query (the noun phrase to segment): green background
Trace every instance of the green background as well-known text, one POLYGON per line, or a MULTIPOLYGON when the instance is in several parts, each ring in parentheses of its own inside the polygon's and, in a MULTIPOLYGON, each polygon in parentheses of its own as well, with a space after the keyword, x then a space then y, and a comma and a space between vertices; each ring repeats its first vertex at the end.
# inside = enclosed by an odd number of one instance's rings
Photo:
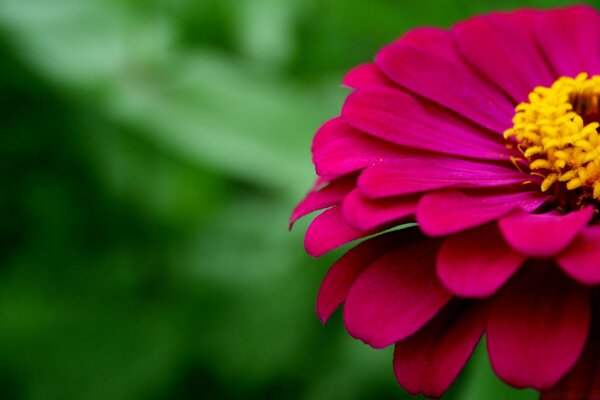
MULTIPOLYGON (((287 230, 287 216, 314 179, 309 150, 313 133, 320 124, 337 113, 348 90, 339 85, 342 75, 353 66, 371 60, 378 49, 415 25, 446 26, 477 13, 520 6, 564 5, 567 1, 524 1, 202 0, 140 1, 96 0, 0 0, 0 398, 5 399, 310 399, 407 399, 393 377, 391 349, 378 352, 347 336, 338 313, 325 329, 314 314, 315 297, 321 278, 340 251, 316 261, 304 253, 301 239, 309 221, 301 221, 291 234, 287 230)), ((446 399, 534 399, 535 392, 510 390, 493 376, 481 346, 446 399)))

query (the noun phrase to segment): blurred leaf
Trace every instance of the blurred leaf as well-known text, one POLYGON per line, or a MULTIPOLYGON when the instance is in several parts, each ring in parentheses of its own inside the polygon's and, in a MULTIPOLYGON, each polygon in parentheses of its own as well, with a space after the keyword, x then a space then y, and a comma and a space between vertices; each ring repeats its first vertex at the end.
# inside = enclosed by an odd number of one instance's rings
POLYGON ((303 88, 246 71, 241 63, 206 50, 182 56, 170 39, 173 28, 160 17, 139 20, 124 11, 110 13, 111 8, 93 2, 83 3, 73 0, 58 0, 63 12, 44 13, 38 10, 37 0, 10 2, 0 8, 0 16, 19 38, 17 44, 37 69, 59 84, 81 90, 74 92, 83 105, 89 92, 83 90, 103 82, 102 95, 85 105, 117 121, 137 128, 164 146, 195 162, 216 167, 240 179, 285 193, 289 192, 290 182, 299 182, 293 187, 295 199, 309 184, 311 170, 307 168, 310 144, 308 132, 314 131, 318 122, 335 113, 341 92, 336 99, 321 95, 319 90, 307 91, 303 88), (99 29, 90 31, 89 25, 81 22, 91 18, 99 29), (74 61, 67 53, 91 57, 74 61), (27 23, 35 19, 35 30, 27 23), (98 63, 92 56, 102 58, 98 63))
POLYGON ((186 158, 213 166, 239 179, 278 191, 283 194, 293 191, 295 199, 308 187, 311 173, 306 167, 310 159, 310 136, 302 133, 314 131, 314 121, 323 113, 320 109, 331 109, 334 102, 324 99, 316 100, 316 94, 310 96, 300 89, 259 80, 218 56, 207 53, 201 56, 190 57, 169 75, 168 84, 156 91, 141 91, 139 87, 123 86, 124 90, 108 101, 118 120, 134 125, 165 147, 171 148, 186 158))

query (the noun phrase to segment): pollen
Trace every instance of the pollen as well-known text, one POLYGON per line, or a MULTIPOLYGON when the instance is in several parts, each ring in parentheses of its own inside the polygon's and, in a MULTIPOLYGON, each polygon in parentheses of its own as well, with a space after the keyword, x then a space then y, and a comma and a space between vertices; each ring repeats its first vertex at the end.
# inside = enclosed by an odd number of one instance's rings
POLYGON ((514 146, 514 140, 522 156, 522 160, 528 161, 530 174, 541 178, 540 190, 544 192, 551 190, 558 192, 568 191, 579 206, 587 200, 600 200, 600 192, 600 75, 589 77, 587 73, 580 73, 576 78, 562 77, 555 81, 551 87, 538 86, 529 94, 527 102, 523 102, 516 106, 512 127, 504 132, 504 136, 509 142, 508 146, 514 146))

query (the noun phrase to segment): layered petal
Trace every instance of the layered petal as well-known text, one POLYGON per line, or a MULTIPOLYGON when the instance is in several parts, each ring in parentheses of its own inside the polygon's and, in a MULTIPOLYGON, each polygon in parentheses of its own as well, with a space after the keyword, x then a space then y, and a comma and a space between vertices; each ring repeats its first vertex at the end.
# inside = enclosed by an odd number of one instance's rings
POLYGON ((290 218, 290 227, 299 219, 306 215, 315 211, 341 203, 348 193, 354 188, 356 179, 353 177, 346 177, 327 184, 323 187, 317 184, 315 186, 299 204, 294 209, 290 218))
POLYGON ((585 228, 573 241, 566 250, 557 257, 557 262, 567 274, 582 283, 588 285, 595 285, 600 284, 600 226, 591 226, 585 228))
POLYGON ((552 64, 558 75, 574 77, 581 72, 586 72, 591 75, 600 73, 600 14, 594 9, 587 6, 576 6, 564 9, 550 10, 539 15, 536 26, 537 38, 546 57, 552 64))
POLYGON ((344 220, 339 205, 328 209, 316 217, 309 226, 306 233, 304 243, 307 253, 314 257, 318 257, 338 247, 355 240, 372 234, 374 232, 362 232, 354 229, 347 224, 344 220))
POLYGON ((362 231, 368 231, 385 225, 389 223, 396 223, 408 217, 414 216, 417 207, 418 197, 414 196, 406 196, 395 198, 380 200, 372 200, 362 195, 358 189, 354 189, 344 200, 342 206, 342 211, 344 218, 350 226, 362 231))
MULTIPOLYGON (((418 47, 411 44, 394 43, 381 50, 376 57, 376 63, 386 75, 401 86, 423 97, 439 104, 487 128, 500 133, 510 125, 514 106, 507 97, 487 81, 479 77, 471 68, 467 66, 449 38, 445 40, 450 44, 443 54, 434 53, 425 48, 418 47)), ((445 35, 449 37, 449 32, 442 33, 436 30, 435 38, 430 40, 440 40, 440 36, 445 35)))
MULTIPOLYGON (((542 392, 540 400, 595 400, 599 398, 600 394, 600 343, 597 339, 600 334, 600 316, 597 309, 594 309, 594 314, 592 318, 592 327, 585 347, 577 363, 559 383, 551 388, 542 392)), ((593 302, 594 306, 598 305, 596 296, 593 302)))
POLYGON ((367 240, 350 250, 337 261, 333 265, 329 270, 322 283, 318 294, 317 303, 317 314, 322 322, 326 323, 330 316, 345 299, 352 285, 361 273, 378 258, 385 254, 399 244, 405 245, 413 241, 416 237, 420 237, 417 229, 404 229, 406 230, 392 232, 367 240))
MULTIPOLYGON (((513 153, 503 145, 499 138, 465 121, 459 117, 430 102, 420 101, 408 94, 393 89, 378 88, 355 91, 348 97, 343 107, 341 117, 343 121, 354 127, 379 138, 405 147, 479 159, 507 161, 513 153)), ((511 126, 506 123, 504 127, 511 126)))
POLYGON ((394 356, 394 371, 398 381, 411 395, 423 394, 428 397, 438 398, 443 395, 462 369, 480 339, 484 329, 486 313, 485 305, 457 301, 447 305, 434 319, 414 335, 396 344, 394 356))
POLYGON ((368 64, 364 64, 354 68, 347 73, 343 79, 342 83, 346 86, 355 89, 374 87, 397 87, 373 62, 368 64))
POLYGON ((532 265, 525 269, 500 292, 491 309, 486 330, 488 349, 493 368, 499 377, 515 387, 531 387, 541 390, 550 388, 560 380, 577 361, 585 343, 590 322, 590 300, 588 290, 567 278, 554 266, 532 265))
POLYGON ((540 400, 595 400, 599 398, 600 392, 600 366, 598 362, 600 359, 600 352, 597 348, 593 349, 589 346, 584 350, 581 358, 571 372, 556 385, 548 390, 544 390, 541 395, 540 400))
POLYGON ((347 330, 352 336, 365 342, 376 348, 382 348, 408 337, 416 332, 437 314, 440 309, 450 300, 451 294, 440 284, 435 273, 435 255, 440 245, 436 240, 424 239, 389 252, 379 259, 360 275, 350 290, 344 308, 344 319, 347 330))
POLYGON ((431 236, 442 236, 458 232, 484 224, 500 217, 515 209, 520 209, 530 212, 538 208, 547 200, 546 196, 539 192, 493 193, 480 193, 472 194, 450 189, 435 192, 425 195, 420 201, 417 208, 416 218, 422 231, 431 236))
POLYGON ((504 237, 511 247, 525 255, 532 257, 551 257, 564 250, 591 220, 593 213, 593 207, 587 207, 581 210, 569 213, 564 215, 552 213, 542 214, 531 214, 522 211, 513 213, 499 220, 499 227, 504 237))
POLYGON ((345 124, 338 118, 334 118, 323 125, 316 134, 312 145, 313 161, 318 175, 328 177, 338 177, 355 172, 368 166, 380 163, 386 163, 414 155, 414 153, 364 133, 345 124))
POLYGON ((533 10, 521 10, 516 12, 506 13, 497 13, 475 17, 455 25, 451 31, 462 53, 469 61, 474 66, 493 82, 500 86, 517 103, 526 100, 529 92, 535 87, 540 85, 549 86, 556 78, 538 48, 534 32, 535 19, 541 13, 533 10))
POLYGON ((393 44, 400 46, 411 46, 424 50, 441 57, 451 62, 457 59, 458 56, 452 36, 444 29, 433 27, 422 27, 409 30, 393 44))
POLYGON ((415 157, 404 159, 400 162, 393 162, 388 165, 378 165, 366 168, 361 174, 358 181, 358 186, 365 195, 372 198, 378 198, 430 191, 449 187, 466 188, 479 188, 503 186, 517 184, 528 180, 528 176, 509 167, 487 163, 435 155, 425 157, 415 157))
POLYGON ((496 292, 517 270, 525 262, 525 257, 510 248, 501 235, 496 224, 491 223, 486 225, 450 236, 443 243, 438 254, 437 263, 437 272, 440 279, 447 289, 459 297, 487 297, 496 292))

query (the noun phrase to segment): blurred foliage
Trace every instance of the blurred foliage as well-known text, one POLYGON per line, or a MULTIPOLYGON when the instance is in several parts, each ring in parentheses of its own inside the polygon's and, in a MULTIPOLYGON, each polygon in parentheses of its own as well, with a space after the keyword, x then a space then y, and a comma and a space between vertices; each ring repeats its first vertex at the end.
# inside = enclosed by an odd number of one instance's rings
MULTIPOLYGON (((309 151, 312 134, 321 123, 337 113, 347 91, 338 87, 343 71, 372 58, 377 49, 414 25, 446 26, 479 12, 523 6, 562 5, 569 1, 475 1, 245 0, 130 0, 1 0, 0 7, 0 101, 2 105, 2 133, 0 137, 0 399, 186 399, 215 398, 358 399, 406 398, 392 376, 391 351, 375 351, 347 337, 338 316, 323 330, 312 311, 320 279, 337 254, 315 261, 302 252, 302 234, 308 222, 302 221, 291 234, 286 231, 288 214, 313 180, 309 151)), ((479 349, 447 399, 533 399, 535 393, 507 388, 492 374, 483 348, 479 349)))

